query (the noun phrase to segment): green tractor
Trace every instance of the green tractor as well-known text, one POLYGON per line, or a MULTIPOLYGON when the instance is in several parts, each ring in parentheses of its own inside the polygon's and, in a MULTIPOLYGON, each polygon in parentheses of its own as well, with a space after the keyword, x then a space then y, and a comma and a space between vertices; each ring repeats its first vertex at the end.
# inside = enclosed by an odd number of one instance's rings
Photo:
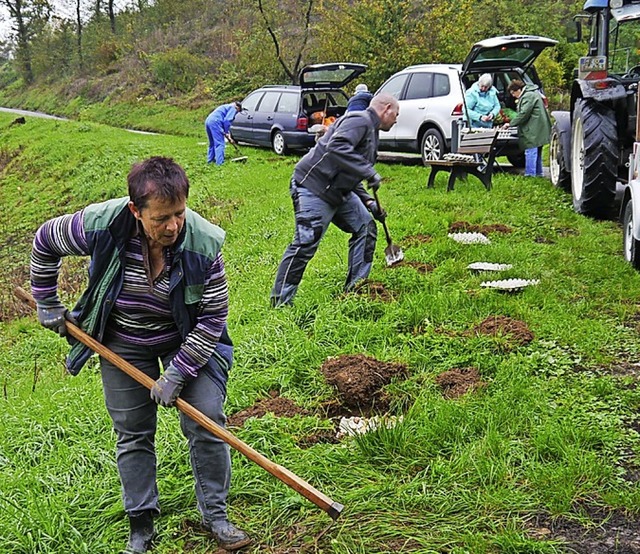
POLYGON ((617 183, 627 184, 629 180, 629 161, 636 135, 637 90, 640 77, 640 0, 587 0, 584 5, 584 12, 576 17, 579 41, 581 39, 583 26, 589 25, 588 55, 580 59, 577 76, 571 87, 570 111, 552 111, 554 119, 550 144, 550 173, 553 184, 572 192, 574 209, 579 213, 600 218, 608 218, 615 214, 617 183))

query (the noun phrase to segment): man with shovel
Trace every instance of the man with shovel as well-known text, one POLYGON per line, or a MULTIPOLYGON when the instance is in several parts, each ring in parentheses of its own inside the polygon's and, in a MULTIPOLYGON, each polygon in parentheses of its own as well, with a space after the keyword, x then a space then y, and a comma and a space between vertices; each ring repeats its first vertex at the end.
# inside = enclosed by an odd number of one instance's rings
POLYGON ((348 262, 349 266, 345 290, 351 290, 357 282, 368 277, 371 269, 377 236, 374 219, 384 222, 386 215, 376 200, 367 193, 361 181, 367 181, 369 189, 376 191, 382 179, 374 168, 378 145, 378 130, 390 131, 397 119, 400 108, 397 99, 389 95, 381 94, 374 97, 366 110, 348 112, 329 127, 326 133, 317 143, 296 165, 290 184, 290 192, 293 202, 295 218, 295 232, 293 241, 284 252, 270 296, 272 306, 291 305, 306 267, 316 252, 320 242, 330 223, 350 234, 348 262))
MULTIPOLYGON (((150 549, 155 535, 153 519, 160 513, 156 475, 155 437, 158 405, 172 406, 179 396, 222 427, 226 420, 223 410, 228 374, 232 364, 233 347, 227 331, 228 290, 221 250, 225 232, 186 207, 190 184, 183 169, 170 158, 154 157, 134 165, 128 176, 129 196, 87 206, 83 210, 47 221, 36 232, 31 258, 31 285, 40 324, 61 334, 66 332, 65 317, 79 322, 81 329, 155 381, 151 392, 104 357, 99 358, 106 406, 117 435, 117 463, 122 487, 123 503, 130 522, 129 540, 123 554, 142 554, 150 549), (70 315, 60 301, 56 291, 62 257, 72 255, 91 256, 88 287, 70 315)), ((250 544, 250 537, 228 521, 226 503, 230 478, 229 446, 190 418, 181 413, 181 428, 188 440, 198 506, 204 526, 223 549, 236 550, 250 544)), ((83 343, 73 341, 67 363, 69 373, 76 375, 92 353, 83 343)))

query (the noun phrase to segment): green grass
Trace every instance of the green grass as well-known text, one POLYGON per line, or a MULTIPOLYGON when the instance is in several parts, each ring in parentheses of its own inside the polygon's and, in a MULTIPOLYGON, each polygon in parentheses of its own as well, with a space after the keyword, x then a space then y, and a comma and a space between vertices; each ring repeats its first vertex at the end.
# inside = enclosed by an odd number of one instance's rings
MULTIPOLYGON (((13 117, 0 113, 1 292, 0 403, 0 541, 6 553, 113 553, 123 546, 127 534, 114 458, 114 437, 103 403, 97 364, 91 363, 77 378, 64 375, 65 342, 38 326, 33 315, 15 319, 19 307, 10 292, 13 284, 27 285, 29 247, 36 228, 46 219, 125 192, 125 177, 132 162, 151 155, 170 155, 185 167, 193 185, 189 205, 228 231, 224 252, 231 293, 230 331, 237 346, 227 405, 228 414, 250 406, 274 388, 311 411, 335 395, 318 370, 326 357, 357 353, 409 365, 409 378, 389 386, 394 413, 406 410, 402 424, 358 438, 300 449, 297 440, 331 424, 317 416, 251 419, 236 433, 243 440, 347 507, 342 516, 328 531, 328 516, 236 452, 230 498, 230 516, 257 539, 253 552, 305 551, 347 554, 399 552, 440 553, 563 553, 561 544, 531 534, 537 516, 560 517, 587 524, 597 507, 638 516, 640 488, 624 471, 638 471, 640 394, 635 376, 613 369, 637 362, 640 277, 621 257, 621 230, 615 222, 596 222, 574 214, 568 197, 545 180, 498 174, 489 193, 473 178, 446 194, 446 176, 439 177, 435 190, 426 190, 427 169, 414 166, 377 164, 385 180, 380 194, 394 241, 401 244, 407 259, 434 265, 426 276, 409 267, 385 268, 382 231, 371 276, 396 295, 393 303, 343 295, 348 237, 331 228, 307 270, 293 308, 272 310, 267 300, 279 259, 294 230, 288 183, 296 157, 279 158, 269 151, 243 147, 248 163, 206 166, 204 138, 140 135, 88 122, 59 122, 27 118, 27 125, 8 127, 13 117), (503 276, 541 279, 539 285, 514 295, 479 288, 491 276, 472 274, 465 267, 476 260, 514 264, 503 276), (466 332, 492 314, 523 320, 535 334, 534 342, 519 347, 506 337, 475 336, 466 332), (455 400, 444 399, 434 379, 442 371, 467 366, 477 367, 487 387, 455 400), (507 224, 514 232, 491 235, 492 245, 459 245, 446 236, 450 223, 507 224), (404 236, 430 234, 431 242, 403 243, 404 236)), ((159 483, 163 511, 157 553, 212 552, 213 545, 187 522, 198 520, 186 447, 174 410, 162 410, 158 437, 159 483)), ((82 288, 82 263, 64 263, 64 299, 70 304, 82 288)))

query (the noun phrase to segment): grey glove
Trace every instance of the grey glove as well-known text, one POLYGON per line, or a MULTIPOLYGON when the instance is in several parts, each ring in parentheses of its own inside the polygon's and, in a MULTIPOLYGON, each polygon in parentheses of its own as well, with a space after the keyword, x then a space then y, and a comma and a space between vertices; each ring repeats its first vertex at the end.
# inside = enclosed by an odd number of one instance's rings
POLYGON ((150 397, 157 403, 165 407, 172 406, 178 397, 187 380, 173 364, 169 364, 161 376, 155 382, 150 392, 150 397))
POLYGON ((372 190, 372 191, 376 191, 379 189, 381 181, 382 181, 382 177, 376 172, 373 176, 368 179, 368 188, 372 190))
POLYGON ((37 302, 37 316, 40 324, 45 327, 56 332, 61 336, 66 336, 67 334, 66 321, 68 320, 76 325, 78 323, 70 316, 68 311, 64 305, 57 300, 52 300, 54 301, 37 302))
POLYGON ((386 220, 387 212, 382 208, 379 205, 376 201, 371 201, 367 203, 367 206, 374 219, 382 223, 386 220))

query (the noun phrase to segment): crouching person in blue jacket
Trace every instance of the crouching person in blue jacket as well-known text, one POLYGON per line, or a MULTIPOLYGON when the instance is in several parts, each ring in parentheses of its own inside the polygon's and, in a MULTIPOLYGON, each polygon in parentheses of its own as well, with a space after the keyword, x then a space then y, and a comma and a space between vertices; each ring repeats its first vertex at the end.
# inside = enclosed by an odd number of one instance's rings
MULTIPOLYGON (((73 317, 84 331, 155 381, 151 392, 101 356, 100 367, 106 406, 117 436, 117 461, 124 505, 130 524, 129 540, 123 554, 142 554, 150 549, 155 536, 154 519, 160 512, 156 474, 155 436, 158 406, 172 406, 179 396, 222 427, 226 420, 223 410, 228 374, 232 364, 233 346, 227 331, 228 289, 221 249, 226 233, 186 207, 190 184, 183 169, 170 158, 154 157, 133 166, 128 176, 129 196, 91 205, 77 212, 48 220, 36 232, 31 258, 31 285, 40 324, 61 334, 66 333, 65 317, 73 317), (88 287, 70 316, 57 294, 60 263, 63 256, 90 256, 88 287)), ((204 525, 224 550, 240 549, 252 541, 246 533, 228 521, 226 501, 230 482, 231 465, 228 445, 182 413, 181 428, 188 440, 198 508, 204 525)), ((83 343, 74 342, 66 362, 69 373, 76 375, 92 353, 83 343)))
POLYGON ((221 105, 208 115, 205 121, 205 129, 207 134, 209 146, 208 151, 207 164, 215 160, 216 165, 220 165, 224 163, 225 155, 225 138, 232 143, 234 142, 229 132, 232 123, 237 115, 242 109, 240 102, 232 102, 232 103, 221 105))

